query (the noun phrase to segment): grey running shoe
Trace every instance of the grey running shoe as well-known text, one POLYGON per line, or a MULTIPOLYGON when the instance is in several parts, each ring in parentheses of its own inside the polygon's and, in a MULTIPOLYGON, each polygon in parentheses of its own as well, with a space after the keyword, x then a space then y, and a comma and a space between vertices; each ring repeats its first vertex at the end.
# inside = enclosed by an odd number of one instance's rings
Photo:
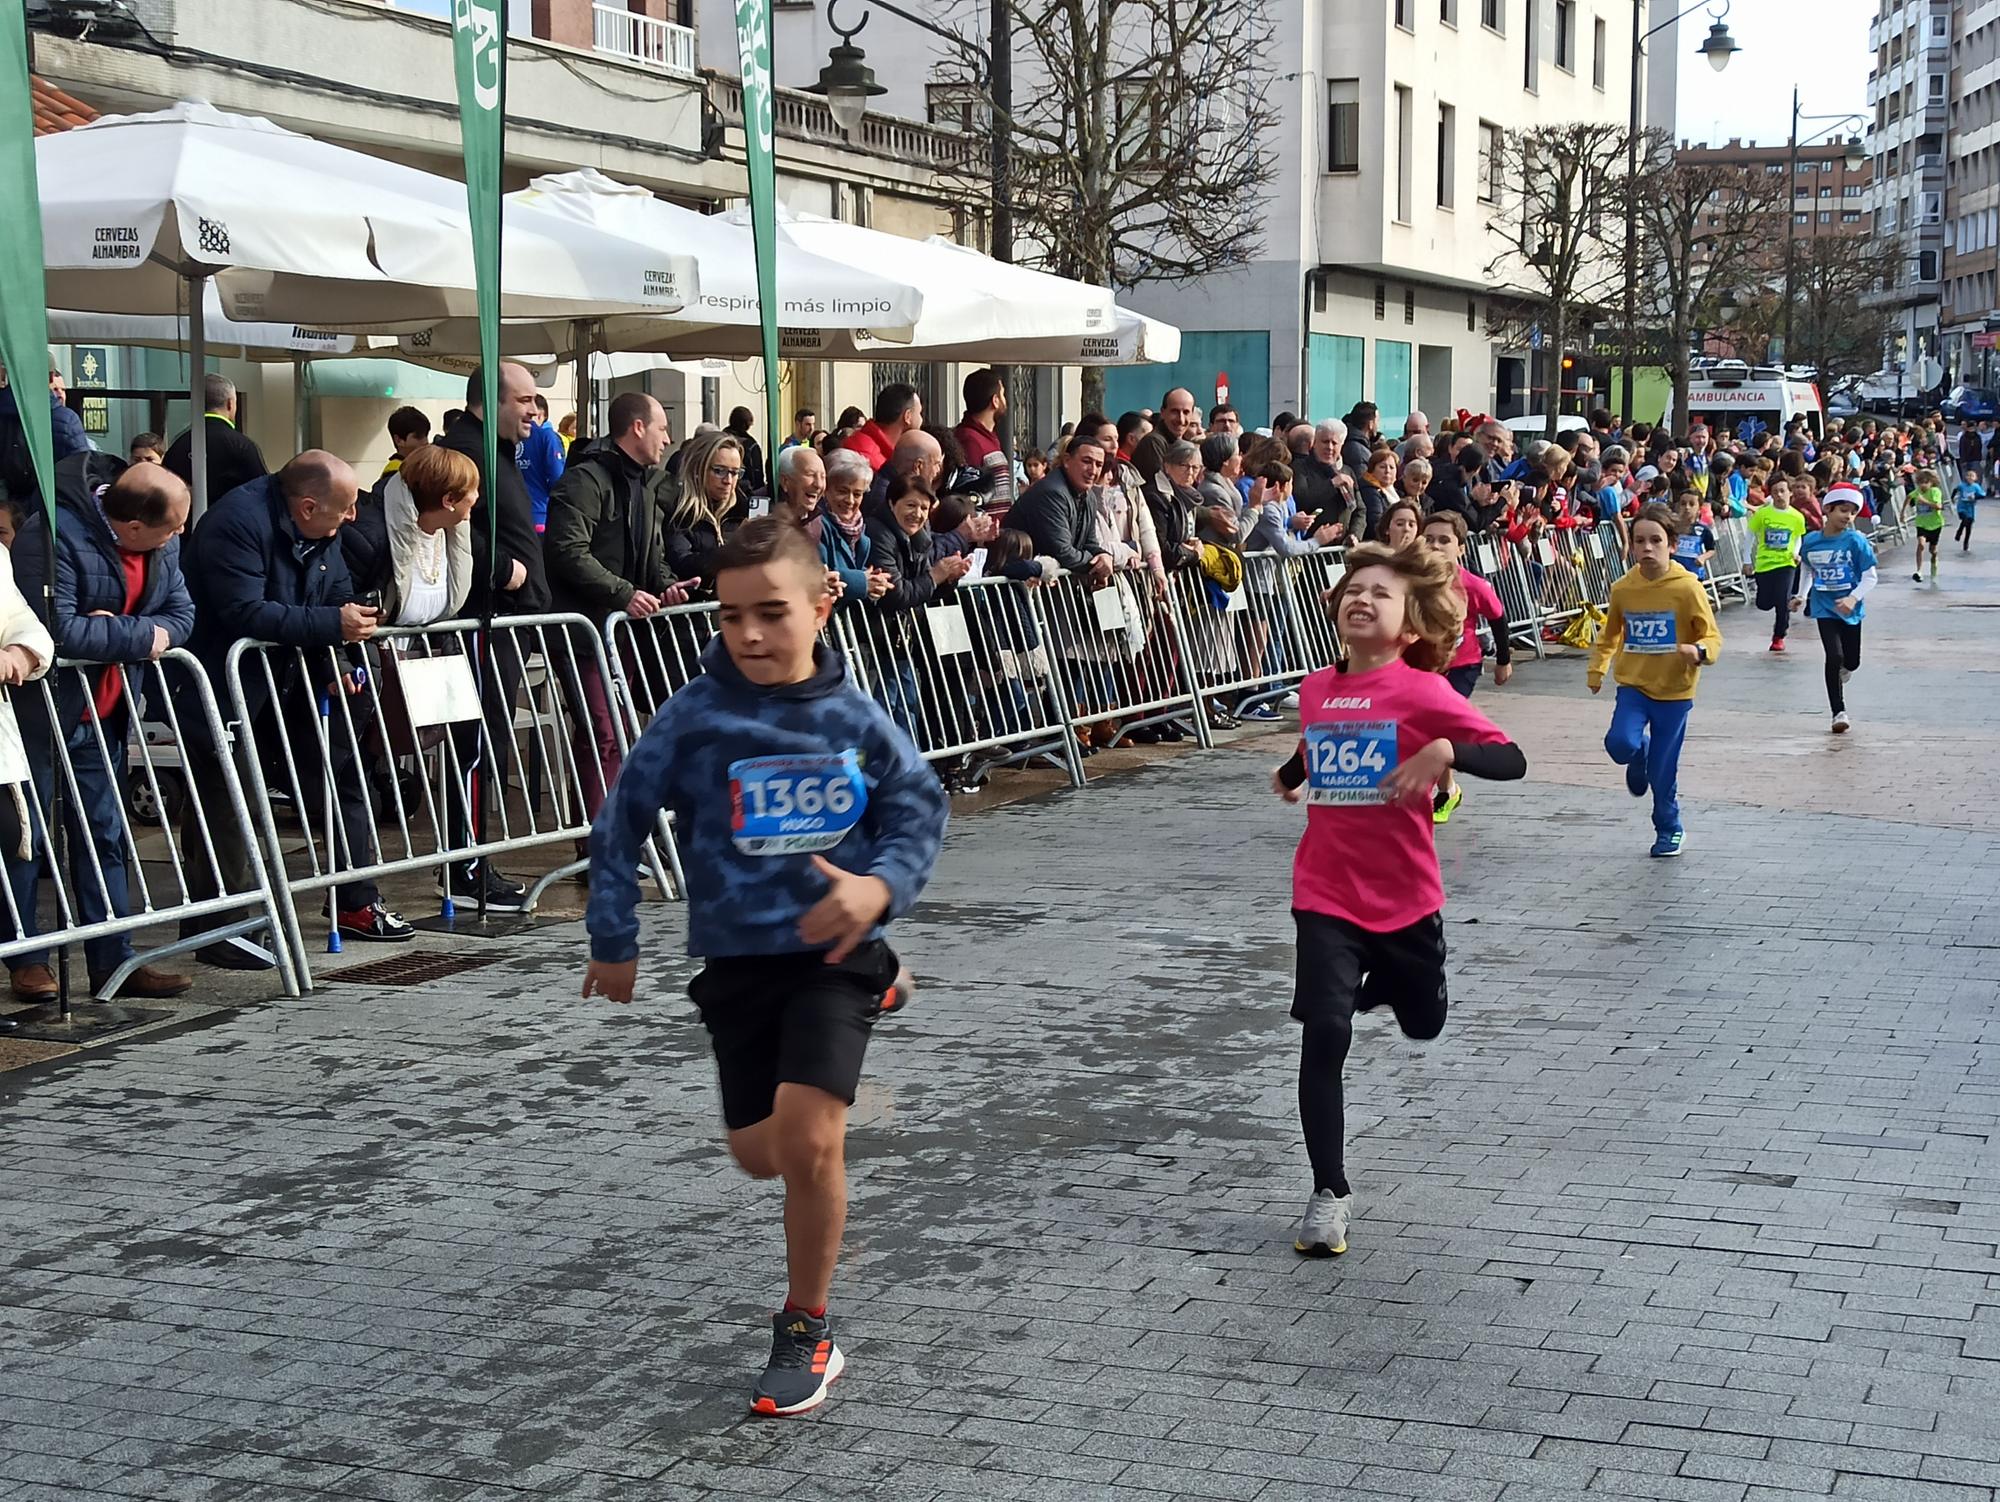
POLYGON ((1831 729, 1833 734, 1845 734, 1850 728, 1851 722, 1848 713, 1843 710, 1834 716, 1831 729))
POLYGON ((789 1416, 807 1412, 824 1402, 829 1385, 841 1376, 846 1362, 833 1341, 829 1322, 794 1310, 774 1314, 771 1361, 753 1389, 751 1411, 759 1416, 789 1416))
POLYGON ((1294 1243, 1295 1252, 1308 1257, 1330 1257, 1346 1251, 1346 1234, 1353 1203, 1353 1195, 1339 1196, 1329 1190, 1317 1190, 1313 1195, 1307 1207, 1294 1243))

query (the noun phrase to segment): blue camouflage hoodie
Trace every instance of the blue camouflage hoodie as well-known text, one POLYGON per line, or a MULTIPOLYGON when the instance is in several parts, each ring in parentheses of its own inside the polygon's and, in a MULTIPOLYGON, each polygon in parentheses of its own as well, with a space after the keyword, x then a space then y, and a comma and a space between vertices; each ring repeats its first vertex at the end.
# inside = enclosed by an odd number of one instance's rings
POLYGON ((591 892, 585 917, 594 960, 623 963, 637 958, 640 851, 662 809, 672 812, 688 884, 688 953, 697 956, 737 956, 811 952, 797 933, 800 918, 825 894, 827 883, 810 862, 815 852, 846 871, 882 878, 893 895, 885 923, 907 912, 927 882, 941 845, 948 807, 938 780, 881 706, 849 683, 844 658, 823 645, 816 646, 814 674, 805 682, 772 688, 752 684, 739 672, 719 635, 703 651, 704 674, 667 700, 634 746, 591 831, 591 892))

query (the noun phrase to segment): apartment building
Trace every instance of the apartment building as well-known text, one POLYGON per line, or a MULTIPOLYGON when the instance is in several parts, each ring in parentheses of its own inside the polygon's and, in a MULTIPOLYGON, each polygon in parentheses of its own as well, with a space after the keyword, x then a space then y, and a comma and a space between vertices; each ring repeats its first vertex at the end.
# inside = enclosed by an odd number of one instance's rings
POLYGON ((1942 300, 1939 317, 1942 360, 1955 379, 1989 387, 2000 374, 1994 351, 2000 340, 2000 0, 1961 0, 1954 8, 1949 83, 1950 127, 1946 140, 1946 206, 1942 300))
MULTIPOLYGON (((1496 208, 1490 161, 1494 139, 1526 126, 1581 120, 1627 122, 1634 51, 1634 4, 1622 0, 1272 0, 1275 46, 1269 59, 1276 179, 1242 206, 1263 228, 1262 252, 1251 264, 1192 285, 1148 284, 1118 289, 1121 302, 1179 325, 1185 333, 1180 364, 1109 372, 1106 398, 1115 405, 1154 406, 1169 383, 1188 385, 1205 404, 1225 385, 1234 404, 1260 421, 1279 409, 1336 417, 1367 398, 1396 426, 1413 406, 1438 416, 1460 405, 1519 413, 1531 406, 1530 352, 1492 334, 1496 280, 1489 272, 1500 242, 1486 228, 1496 208)), ((947 125, 967 107, 936 75, 949 43, 879 10, 859 39, 886 93, 872 108, 947 125)), ((781 83, 807 85, 836 40, 819 5, 780 5, 776 65, 781 83)), ((1643 118, 1671 130, 1680 29, 1670 25, 1649 42, 1643 118)), ((980 28, 985 7, 911 0, 913 10, 940 24, 980 28)), ((1646 0, 1643 25, 1673 17, 1678 5, 1646 0)), ((1033 87, 1022 45, 1015 47, 1015 88, 1033 87)), ((704 24, 719 25, 729 0, 702 0, 704 24)))
POLYGON ((1867 301, 1890 312, 1894 324, 1885 349, 1885 369, 1900 365, 1913 377, 1923 359, 1941 359, 1940 321, 1943 286, 1947 181, 1946 144, 1952 110, 1953 0, 1881 0, 1867 40, 1876 60, 1868 81, 1868 106, 1873 115, 1866 145, 1874 170, 1868 199, 1871 227, 1878 241, 1897 255, 1892 276, 1867 301))
POLYGON ((1780 179, 1790 174, 1794 179, 1790 205, 1779 204, 1770 214, 1769 233, 1781 256, 1787 235, 1802 241, 1818 237, 1865 236, 1872 232, 1871 190, 1873 165, 1865 158, 1854 167, 1848 164, 1845 141, 1838 138, 1801 147, 1795 168, 1789 143, 1763 144, 1733 138, 1722 146, 1706 146, 1684 141, 1676 150, 1676 160, 1693 165, 1717 166, 1780 179))

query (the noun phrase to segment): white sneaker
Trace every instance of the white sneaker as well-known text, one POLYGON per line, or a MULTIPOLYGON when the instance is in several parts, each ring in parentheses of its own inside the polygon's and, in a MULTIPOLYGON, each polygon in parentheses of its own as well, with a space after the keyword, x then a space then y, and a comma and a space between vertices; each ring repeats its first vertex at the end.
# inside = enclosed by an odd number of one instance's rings
POLYGON ((1834 716, 1831 729, 1832 733, 1839 734, 1846 733, 1850 728, 1851 722, 1848 713, 1843 710, 1834 716))
POLYGON ((1852 670, 1843 667, 1840 671, 1840 682, 1844 685, 1850 681, 1852 676, 1852 670))
POLYGON ((1288 692, 1280 702, 1280 707, 1287 711, 1297 711, 1300 705, 1298 692, 1288 692))
POLYGON ((1338 1255, 1346 1251, 1346 1234, 1353 1202, 1353 1195, 1339 1196, 1327 1190, 1315 1191, 1309 1202, 1294 1242, 1295 1251, 1304 1256, 1320 1258, 1338 1255))

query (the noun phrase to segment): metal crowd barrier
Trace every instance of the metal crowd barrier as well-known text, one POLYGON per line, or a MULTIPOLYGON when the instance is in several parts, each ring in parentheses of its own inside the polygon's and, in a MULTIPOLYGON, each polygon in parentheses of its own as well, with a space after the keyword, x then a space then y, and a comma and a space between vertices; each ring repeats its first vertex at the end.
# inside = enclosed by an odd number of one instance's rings
MULTIPOLYGON (((6 931, 0 935, 0 956, 40 955, 71 944, 131 937, 136 953, 89 977, 95 994, 108 999, 138 966, 260 930, 281 933, 280 916, 261 854, 255 847, 244 789, 228 757, 213 757, 206 749, 227 742, 212 686, 197 659, 177 648, 150 663, 113 666, 65 661, 34 683, 5 691, 21 731, 19 745, 0 744, 0 764, 14 797, 0 803, 5 842, 6 931), (98 691, 107 674, 122 674, 123 685, 107 720, 98 708, 98 691), (50 795, 58 790, 64 812, 62 861, 55 860, 50 795), (181 931, 164 943, 138 943, 139 930, 172 923, 181 931), (227 852, 247 847, 247 859, 232 862, 227 852)), ((275 956, 286 995, 298 996, 301 982, 287 947, 277 944, 275 956)))
POLYGON ((583 848, 594 815, 631 743, 598 627, 579 615, 550 614, 496 619, 482 651, 477 621, 383 630, 363 646, 299 648, 249 641, 235 643, 227 660, 227 682, 245 773, 286 936, 303 980, 311 975, 299 899, 324 893, 330 931, 339 890, 403 872, 435 868, 446 921, 480 912, 479 893, 457 890, 456 867, 513 852, 572 843, 576 854, 528 886, 528 911, 554 881, 588 867, 583 848), (289 838, 279 827, 281 805, 298 828, 289 838))
POLYGON ((938 761, 980 756, 988 766, 1046 759, 1062 767, 1074 786, 1083 786, 1081 753, 1063 702, 1050 650, 1051 633, 1040 605, 1041 586, 997 578, 960 581, 943 600, 917 611, 887 611, 864 605, 836 610, 829 631, 854 674, 857 685, 876 699, 911 737, 926 760, 938 761))
POLYGON ((1201 697, 1214 697, 1231 715, 1288 694, 1310 672, 1333 663, 1339 647, 1322 600, 1343 575, 1343 552, 1331 549, 1287 556, 1266 550, 1242 554, 1244 581, 1234 592, 1224 591, 1195 568, 1182 569, 1168 579, 1168 594, 1190 670, 1198 677, 1201 697))

